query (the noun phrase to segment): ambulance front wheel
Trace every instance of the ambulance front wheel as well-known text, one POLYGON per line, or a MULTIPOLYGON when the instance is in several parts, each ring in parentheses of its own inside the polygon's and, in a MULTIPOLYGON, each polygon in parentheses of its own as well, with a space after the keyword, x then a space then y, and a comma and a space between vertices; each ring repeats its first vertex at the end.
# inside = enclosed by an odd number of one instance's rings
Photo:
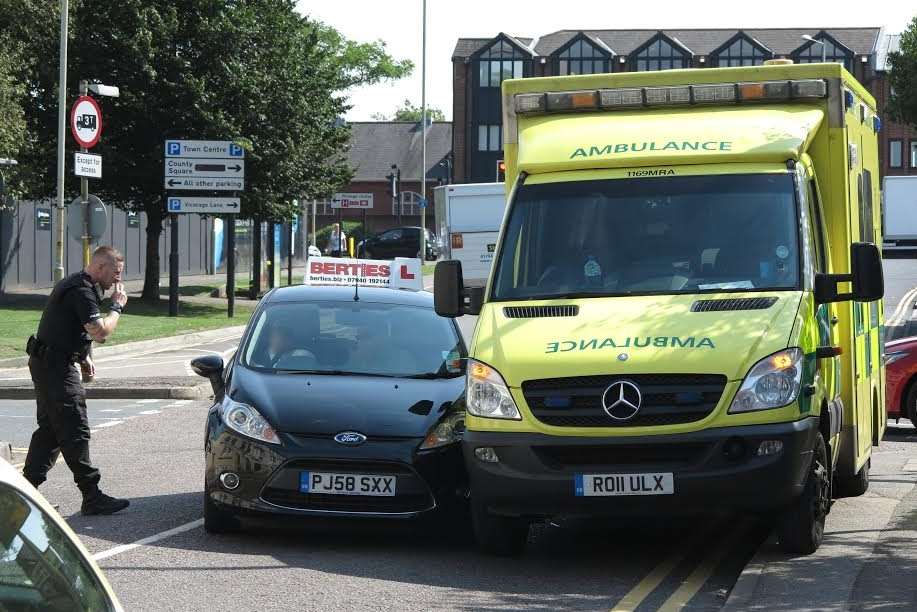
POLYGON ((485 505, 471 497, 471 517, 476 541, 480 550, 486 553, 499 556, 516 556, 522 553, 527 541, 529 529, 529 521, 523 518, 498 516, 490 514, 485 505))
POLYGON ((816 551, 823 540, 826 519, 831 503, 831 482, 827 451, 823 437, 820 432, 816 434, 813 457, 803 492, 779 518, 777 525, 777 535, 780 546, 786 553, 810 554, 816 551))

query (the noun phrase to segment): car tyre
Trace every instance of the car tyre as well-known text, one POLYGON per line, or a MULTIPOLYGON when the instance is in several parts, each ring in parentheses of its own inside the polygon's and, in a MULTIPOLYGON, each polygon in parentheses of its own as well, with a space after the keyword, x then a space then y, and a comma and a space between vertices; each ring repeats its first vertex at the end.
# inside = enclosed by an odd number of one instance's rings
POLYGON ((903 413, 905 417, 909 419, 916 429, 917 427, 917 380, 911 382, 910 387, 906 396, 903 413))
POLYGON ((221 509, 210 499, 209 494, 205 491, 204 498, 204 528, 207 533, 214 534, 220 534, 233 532, 238 530, 240 526, 238 519, 231 513, 221 509))
POLYGON ((529 526, 529 521, 522 518, 496 516, 491 514, 484 505, 472 499, 471 506, 471 513, 472 525, 476 541, 480 550, 488 554, 499 556, 516 556, 522 553, 528 538, 529 526))
POLYGON ((830 509, 831 501, 831 481, 826 446, 822 435, 819 431, 816 435, 813 456, 803 492, 779 518, 777 524, 777 536, 781 549, 787 553, 802 554, 810 554, 816 551, 823 540, 826 517, 830 509))
POLYGON ((871 465, 871 458, 863 466, 855 475, 846 477, 838 475, 835 481, 836 493, 837 498, 857 497, 863 495, 868 490, 870 482, 869 472, 871 465))

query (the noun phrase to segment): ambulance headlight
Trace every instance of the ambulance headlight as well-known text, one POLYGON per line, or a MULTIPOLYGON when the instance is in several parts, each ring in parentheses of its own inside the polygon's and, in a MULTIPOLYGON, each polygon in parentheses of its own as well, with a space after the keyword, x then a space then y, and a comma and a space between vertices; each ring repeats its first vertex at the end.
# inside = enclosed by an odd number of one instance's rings
POLYGON ((803 352, 798 348, 790 348, 766 357, 753 366, 746 376, 729 409, 729 413, 739 413, 783 407, 795 401, 798 396, 801 386, 803 352))
POLYGON ((521 415, 501 375, 493 368, 483 363, 469 359, 466 372, 466 410, 469 414, 480 417, 521 420, 521 415))

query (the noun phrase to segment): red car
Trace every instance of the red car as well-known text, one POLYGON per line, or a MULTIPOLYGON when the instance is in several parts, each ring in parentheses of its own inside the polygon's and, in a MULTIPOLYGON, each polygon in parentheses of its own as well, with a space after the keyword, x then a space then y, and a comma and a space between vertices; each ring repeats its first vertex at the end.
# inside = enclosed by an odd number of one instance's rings
POLYGON ((886 405, 888 417, 897 419, 902 417, 910 419, 917 427, 917 337, 908 337, 886 343, 885 348, 886 378, 886 405))

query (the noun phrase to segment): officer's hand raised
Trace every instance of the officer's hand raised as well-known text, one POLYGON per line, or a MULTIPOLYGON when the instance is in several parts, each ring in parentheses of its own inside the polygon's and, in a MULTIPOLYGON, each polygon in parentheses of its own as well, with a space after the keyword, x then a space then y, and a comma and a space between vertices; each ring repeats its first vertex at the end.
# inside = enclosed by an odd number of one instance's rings
POLYGON ((122 307, 126 305, 128 298, 126 294, 122 283, 116 283, 114 291, 111 297, 112 302, 118 303, 122 307))

